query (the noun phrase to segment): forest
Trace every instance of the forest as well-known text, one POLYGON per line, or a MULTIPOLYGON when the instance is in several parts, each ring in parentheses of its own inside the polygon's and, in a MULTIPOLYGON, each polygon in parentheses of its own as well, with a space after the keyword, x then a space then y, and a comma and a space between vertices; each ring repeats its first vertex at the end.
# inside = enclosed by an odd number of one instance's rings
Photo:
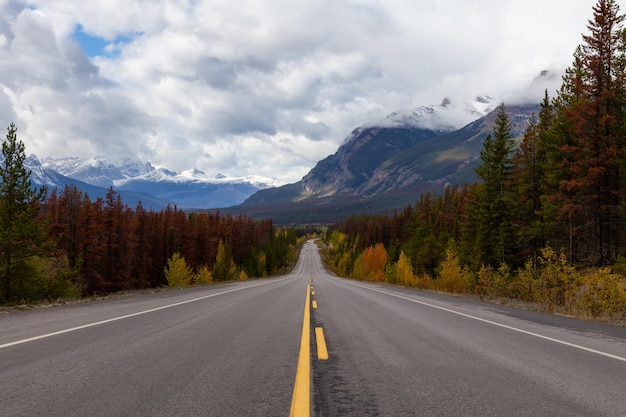
MULTIPOLYGON (((416 195, 416 203, 386 215, 355 215, 328 228, 324 241, 324 256, 328 267, 341 276, 453 293, 469 293, 484 298, 530 303, 548 311, 580 316, 626 321, 626 32, 623 28, 624 16, 614 0, 598 0, 579 46, 554 98, 545 93, 539 112, 531 117, 523 138, 513 138, 504 102, 501 106, 492 131, 485 140, 476 172, 478 183, 448 187, 442 195, 416 195)), ((17 139, 17 128, 11 123, 2 146, 0 169, 0 304, 11 305, 66 298, 95 296, 126 290, 194 285, 272 275, 283 271, 295 257, 299 238, 295 230, 278 228, 269 220, 254 220, 244 215, 222 215, 218 212, 187 212, 173 207, 157 212, 141 207, 129 208, 111 187, 105 198, 93 199, 73 186, 60 190, 35 189, 25 166, 25 145, 17 139)))
POLYGON ((3 162, 0 166, 0 304, 12 305, 109 294, 121 291, 171 286, 175 287, 268 276, 282 271, 294 258, 298 239, 296 231, 276 228, 271 220, 255 221, 245 215, 223 216, 218 212, 186 212, 171 206, 159 212, 145 210, 140 203, 134 210, 124 205, 119 195, 111 187, 104 199, 91 200, 88 195, 71 185, 62 190, 35 189, 31 184, 30 173, 24 166, 25 146, 17 137, 17 128, 11 123, 2 146, 3 162))
POLYGON ((598 316, 624 320, 626 316, 626 32, 622 26, 624 18, 614 0, 599 0, 595 6, 581 45, 574 51, 573 62, 564 75, 561 87, 552 99, 546 91, 539 113, 531 117, 523 138, 513 138, 504 104, 500 108, 492 131, 485 140, 476 172, 479 183, 449 187, 443 195, 422 195, 414 205, 388 216, 357 215, 330 228, 326 237, 328 265, 338 274, 355 278, 460 293, 473 293, 483 297, 514 299, 535 303, 547 310, 580 316, 598 316))

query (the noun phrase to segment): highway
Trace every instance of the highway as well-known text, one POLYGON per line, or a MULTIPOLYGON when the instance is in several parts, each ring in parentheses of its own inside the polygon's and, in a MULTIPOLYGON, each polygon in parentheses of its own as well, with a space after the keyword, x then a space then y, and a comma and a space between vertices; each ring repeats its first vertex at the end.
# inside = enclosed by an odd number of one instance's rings
POLYGON ((295 409, 295 415, 338 416, 626 416, 626 329, 418 291, 336 278, 324 271, 315 243, 306 243, 293 273, 282 277, 131 296, 25 311, 0 314, 0 416, 287 416, 295 409), (295 400, 294 381, 311 383, 301 405, 295 400), (318 349, 319 334, 314 328, 322 331, 329 359, 320 360, 318 349), (301 346, 306 331, 311 341, 301 346))

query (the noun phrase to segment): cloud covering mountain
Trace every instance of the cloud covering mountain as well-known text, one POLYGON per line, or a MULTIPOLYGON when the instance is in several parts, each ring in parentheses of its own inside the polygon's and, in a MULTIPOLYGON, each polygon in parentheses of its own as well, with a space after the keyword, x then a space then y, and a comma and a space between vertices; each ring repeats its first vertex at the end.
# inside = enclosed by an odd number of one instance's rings
POLYGON ((539 99, 545 87, 553 92, 558 86, 563 68, 569 65, 591 12, 591 3, 564 0, 511 2, 495 0, 461 1, 457 0, 421 1, 395 0, 386 2, 321 0, 317 1, 129 0, 87 1, 79 0, 0 0, 0 127, 15 121, 28 152, 44 157, 67 157, 82 154, 119 158, 130 155, 181 171, 193 165, 213 176, 220 172, 230 176, 257 174, 289 182, 299 180, 318 161, 335 150, 347 132, 367 121, 383 119, 392 109, 411 109, 420 103, 436 103, 451 94, 466 98, 486 93, 500 101, 539 99), (538 78, 536 88, 528 89, 537 75, 544 69, 553 70, 554 78, 538 78))

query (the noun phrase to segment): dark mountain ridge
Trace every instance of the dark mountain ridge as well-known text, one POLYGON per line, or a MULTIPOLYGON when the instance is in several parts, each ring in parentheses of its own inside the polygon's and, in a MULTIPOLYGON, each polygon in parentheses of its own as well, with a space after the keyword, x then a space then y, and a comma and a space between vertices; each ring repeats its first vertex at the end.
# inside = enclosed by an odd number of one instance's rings
MULTIPOLYGON (((477 181, 474 169, 478 164, 485 137, 492 131, 498 108, 458 130, 451 131, 431 130, 410 125, 389 127, 379 126, 366 126, 355 129, 336 153, 322 160, 299 182, 276 188, 258 191, 240 205, 222 210, 231 213, 245 213, 256 218, 272 218, 276 224, 294 224, 331 223, 357 213, 388 213, 416 202, 422 193, 442 194, 449 184, 471 183, 477 181)), ((539 105, 506 106, 506 111, 512 126, 512 135, 519 138, 526 129, 530 115, 539 111, 539 105)))

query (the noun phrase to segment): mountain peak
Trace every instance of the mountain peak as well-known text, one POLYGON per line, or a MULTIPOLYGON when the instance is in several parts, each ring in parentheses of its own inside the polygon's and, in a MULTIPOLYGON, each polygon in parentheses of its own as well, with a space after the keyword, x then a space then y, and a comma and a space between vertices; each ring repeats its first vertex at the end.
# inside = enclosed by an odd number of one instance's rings
POLYGON ((53 158, 46 158, 42 160, 43 167, 52 169, 65 176, 79 180, 89 184, 107 188, 114 185, 115 181, 118 181, 137 176, 146 174, 156 169, 149 163, 145 163, 136 158, 130 158, 112 159, 101 156, 93 156, 91 157, 75 157, 53 158))
POLYGON ((366 127, 399 128, 416 128, 425 129, 442 132, 448 132, 456 130, 477 119, 484 116, 496 108, 497 106, 492 98, 486 95, 479 95, 474 100, 470 101, 461 98, 445 97, 439 105, 426 105, 417 107, 410 109, 401 109, 390 114, 382 120, 365 126, 366 127))
MULTIPOLYGON (((354 213, 363 212, 390 212, 414 203, 421 193, 443 193, 448 184, 472 183, 477 178, 474 169, 478 163, 484 139, 492 129, 498 110, 493 99, 487 96, 479 96, 470 102, 446 98, 440 104, 392 113, 385 121, 388 125, 373 124, 356 128, 335 153, 322 160, 298 183, 275 189, 261 190, 244 202, 240 209, 252 216, 270 216, 278 223, 305 222, 317 223, 332 222, 354 213), (433 121, 441 122, 460 112, 468 123, 450 132, 423 128, 433 121)), ((526 129, 530 115, 537 112, 539 105, 506 106, 506 110, 512 125, 512 134, 517 137, 526 129)))
POLYGON ((104 195, 107 189, 112 186, 123 195, 141 200, 147 208, 157 202, 163 207, 169 203, 185 208, 195 208, 202 209, 232 206, 240 203, 255 192, 262 189, 284 185, 284 183, 271 179, 258 176, 251 176, 232 178, 219 174, 216 178, 210 178, 204 171, 194 168, 178 172, 172 171, 164 167, 155 167, 136 158, 110 159, 101 156, 85 157, 47 158, 43 164, 39 164, 37 158, 32 156, 31 167, 37 178, 36 183, 61 188, 67 183, 75 180, 82 183, 81 187, 90 186, 90 195, 104 195), (57 179, 64 177, 61 181, 57 179))
POLYGON ((194 168, 193 169, 189 169, 181 172, 181 173, 177 175, 182 178, 195 179, 195 180, 202 179, 207 179, 206 173, 198 169, 194 168))

